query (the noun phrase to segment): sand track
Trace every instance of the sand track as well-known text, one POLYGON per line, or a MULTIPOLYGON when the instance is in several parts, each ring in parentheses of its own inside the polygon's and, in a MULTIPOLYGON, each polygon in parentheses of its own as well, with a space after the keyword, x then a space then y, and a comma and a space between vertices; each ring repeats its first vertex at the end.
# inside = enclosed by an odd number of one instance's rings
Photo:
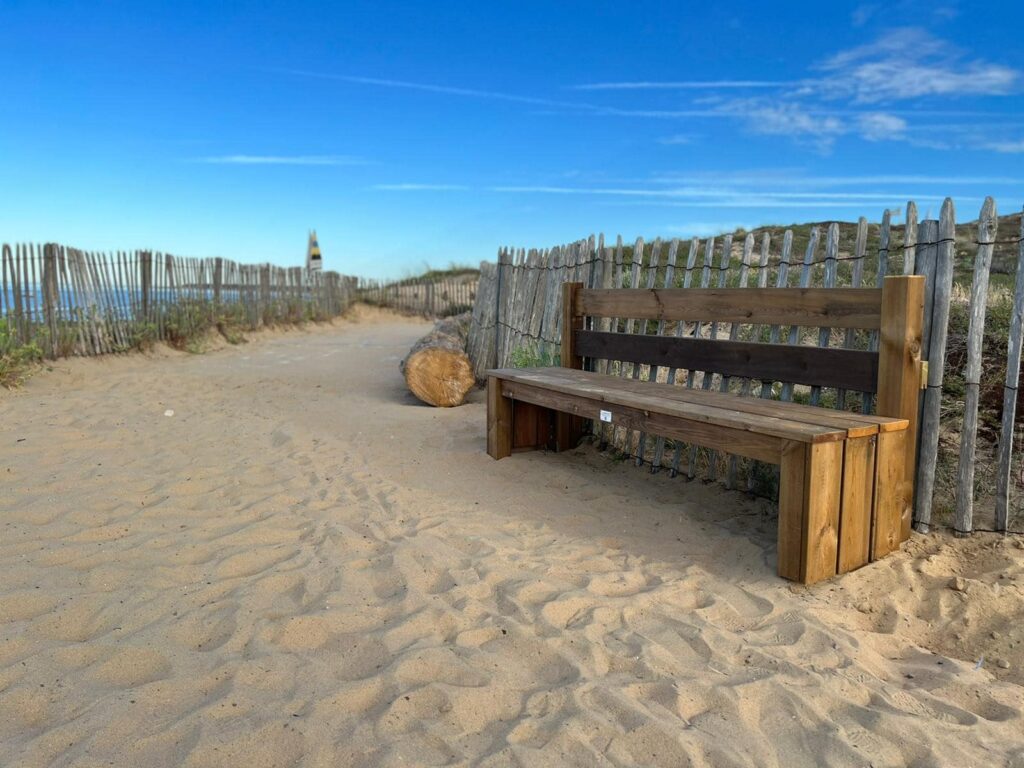
POLYGON ((662 765, 667 766, 1024 765, 1024 552, 1012 539, 915 539, 907 553, 815 588, 792 587, 774 577, 773 523, 761 504, 713 487, 638 472, 583 448, 569 455, 521 454, 496 464, 484 454, 482 396, 454 411, 423 408, 404 389, 396 362, 425 327, 416 321, 371 317, 359 323, 285 334, 203 356, 170 355, 62 362, 17 393, 0 393, 0 766, 17 766, 662 765), (963 592, 946 588, 952 574, 964 577, 963 592))

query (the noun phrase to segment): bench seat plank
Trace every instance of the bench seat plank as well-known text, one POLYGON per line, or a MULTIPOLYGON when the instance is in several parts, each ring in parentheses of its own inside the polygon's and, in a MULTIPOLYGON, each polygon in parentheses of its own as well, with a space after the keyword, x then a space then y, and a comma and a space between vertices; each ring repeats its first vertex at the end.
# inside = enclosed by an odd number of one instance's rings
POLYGON ((621 406, 644 412, 725 427, 743 432, 752 432, 782 439, 810 443, 830 442, 846 439, 847 430, 773 416, 747 413, 725 405, 679 400, 665 396, 678 388, 673 385, 647 382, 642 382, 643 392, 631 391, 632 387, 622 386, 624 379, 592 373, 590 377, 569 379, 550 372, 571 370, 550 368, 525 368, 521 369, 501 369, 489 371, 488 375, 505 382, 519 383, 601 403, 621 406))
MULTIPOLYGON (((809 405, 750 397, 708 390, 696 390, 674 385, 661 384, 662 388, 657 390, 658 396, 680 401, 710 404, 754 414, 776 417, 847 430, 847 437, 863 437, 882 432, 906 429, 909 423, 906 419, 887 417, 828 409, 809 405)), ((515 369, 511 370, 543 370, 551 376, 573 381, 603 382, 607 375, 585 371, 553 367, 541 369, 515 369)), ((650 393, 651 383, 629 379, 615 379, 615 385, 632 392, 650 393)))
MULTIPOLYGON (((597 420, 601 410, 611 411, 614 425, 724 450, 728 449, 745 456, 767 462, 778 462, 784 441, 779 437, 754 431, 725 426, 720 423, 688 419, 677 414, 665 413, 663 409, 653 410, 643 407, 630 406, 576 393, 567 394, 547 386, 539 386, 519 381, 500 380, 500 392, 503 398, 529 403, 560 412, 597 420)), ((574 447, 558 445, 559 450, 574 447)))

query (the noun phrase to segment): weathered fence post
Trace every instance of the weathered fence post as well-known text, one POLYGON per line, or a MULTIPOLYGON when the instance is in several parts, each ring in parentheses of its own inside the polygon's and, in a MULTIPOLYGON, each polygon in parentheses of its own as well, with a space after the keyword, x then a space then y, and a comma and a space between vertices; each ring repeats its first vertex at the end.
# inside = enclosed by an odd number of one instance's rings
POLYGON ((975 467, 977 426, 979 404, 983 338, 991 262, 997 233, 998 219, 994 200, 989 196, 985 201, 978 220, 977 235, 977 249, 974 266, 969 313, 970 317, 967 340, 967 359, 964 375, 966 388, 957 479, 956 510, 954 532, 957 536, 970 535, 973 525, 974 471, 975 467))
POLYGON ((920 420, 921 425, 919 442, 915 508, 915 529, 926 534, 930 527, 935 478, 935 465, 938 453, 940 411, 953 272, 953 259, 955 239, 955 215, 952 202, 948 197, 942 207, 940 222, 926 220, 921 222, 918 237, 919 241, 916 254, 916 271, 926 277, 924 347, 928 364, 928 379, 920 420))
POLYGON ((259 281, 260 279, 260 292, 259 305, 257 312, 261 323, 265 322, 267 318, 271 317, 271 268, 269 264, 260 265, 259 281))
POLYGON ((43 248, 42 275, 42 283, 41 287, 44 318, 49 334, 49 354, 50 358, 56 358, 58 353, 58 324, 59 300, 57 279, 56 252, 57 246, 53 244, 45 244, 43 248))
POLYGON ((219 306, 221 298, 221 293, 223 281, 223 258, 217 257, 215 261, 213 277, 213 297, 215 305, 219 306))
POLYGON ((995 530, 1006 531, 1009 526, 1009 498, 1014 432, 1024 332, 1024 261, 1024 214, 1022 214, 1013 306, 1009 327, 1009 335, 1001 430, 999 439, 995 521, 995 530))
POLYGON ((503 293, 508 291, 508 272, 511 266, 510 250, 504 248, 499 250, 497 263, 495 301, 495 358, 494 363, 496 367, 502 365, 504 361, 504 351, 501 341, 503 337, 502 327, 503 317, 502 309, 504 297, 503 293))
POLYGON ((138 254, 140 266, 140 288, 142 315, 144 322, 150 322, 150 312, 152 281, 153 270, 152 269, 152 252, 148 251, 144 251, 138 254))

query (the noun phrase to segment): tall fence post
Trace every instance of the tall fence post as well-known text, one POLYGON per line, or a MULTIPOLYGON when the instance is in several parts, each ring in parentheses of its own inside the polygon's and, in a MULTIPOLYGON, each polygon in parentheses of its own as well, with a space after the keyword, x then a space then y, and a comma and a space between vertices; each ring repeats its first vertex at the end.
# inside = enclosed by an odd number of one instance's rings
POLYGON ((151 293, 153 272, 152 267, 152 252, 148 251, 144 251, 139 254, 140 272, 140 297, 143 318, 147 323, 150 319, 151 293))
POLYGON ((915 506, 915 529, 924 534, 930 530, 935 478, 935 466, 938 454, 939 426, 953 271, 953 259, 955 239, 955 217, 952 201, 947 198, 942 207, 940 221, 926 220, 920 223, 915 266, 917 273, 926 276, 924 348, 928 365, 928 381, 921 412, 915 506))
POLYGON ((1009 495, 1014 433, 1024 331, 1024 268, 1024 215, 1022 213, 1018 247, 1018 257, 1012 315, 1010 319, 1006 371, 1004 387, 1002 420, 998 450, 998 469, 996 497, 995 528, 999 531, 1006 531, 1009 526, 1009 495))
POLYGON ((502 366, 504 359, 504 351, 500 340, 504 337, 502 324, 503 320, 502 309, 504 299, 503 291, 507 291, 507 272, 511 265, 510 250, 501 248, 498 255, 496 280, 495 329, 495 352, 494 367, 502 366))
POLYGON ((57 246, 53 244, 46 244, 43 249, 42 272, 42 294, 44 318, 49 336, 49 357, 56 359, 58 352, 58 323, 59 301, 57 277, 56 254, 57 246))
POLYGON ((223 282, 223 258, 217 257, 215 260, 213 276, 213 299, 215 304, 219 307, 221 299, 221 293, 223 282))
POLYGON ((988 294, 989 277, 998 223, 996 208, 992 197, 987 197, 978 219, 976 252, 969 309, 970 316, 967 340, 967 359, 964 375, 966 389, 957 477, 956 510, 954 532, 956 536, 968 536, 973 528, 974 477, 982 358, 984 328, 988 294))

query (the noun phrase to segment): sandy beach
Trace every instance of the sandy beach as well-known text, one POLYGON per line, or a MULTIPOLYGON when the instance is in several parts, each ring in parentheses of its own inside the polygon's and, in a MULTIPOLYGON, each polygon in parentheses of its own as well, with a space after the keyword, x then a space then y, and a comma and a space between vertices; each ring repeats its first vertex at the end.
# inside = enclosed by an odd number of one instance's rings
POLYGON ((406 391, 397 363, 428 324, 361 309, 354 318, 303 330, 262 334, 250 343, 197 355, 173 352, 59 361, 15 392, 0 392, 0 766, 518 766, 1024 766, 1024 541, 1020 536, 914 537, 902 552, 854 573, 808 588, 775 577, 775 527, 768 503, 701 483, 649 474, 585 447, 564 454, 526 453, 496 463, 485 454, 483 392, 455 410, 423 407, 406 391))

